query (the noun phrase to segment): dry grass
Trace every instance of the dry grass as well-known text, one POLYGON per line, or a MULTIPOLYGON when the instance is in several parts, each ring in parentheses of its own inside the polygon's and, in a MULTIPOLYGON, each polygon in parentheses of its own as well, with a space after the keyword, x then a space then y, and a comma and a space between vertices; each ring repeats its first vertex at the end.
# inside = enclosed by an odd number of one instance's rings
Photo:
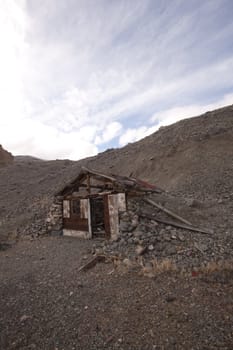
POLYGON ((156 259, 151 260, 150 262, 145 264, 144 258, 140 256, 135 259, 136 260, 131 260, 127 258, 123 259, 118 257, 113 259, 112 260, 114 267, 114 271, 116 271, 121 274, 124 274, 129 272, 130 271, 135 271, 139 272, 140 275, 148 277, 154 277, 159 274, 161 274, 167 272, 174 272, 178 271, 175 262, 169 259, 158 260, 156 259))
POLYGON ((201 266, 200 271, 201 273, 206 274, 210 274, 215 272, 226 271, 233 271, 233 260, 222 260, 220 261, 211 261, 209 262, 205 265, 201 266))
POLYGON ((134 260, 131 260, 128 258, 113 257, 112 260, 112 262, 114 266, 114 270, 121 274, 124 274, 129 272, 130 271, 138 269, 140 265, 139 265, 138 261, 134 260))
MULTIPOLYGON (((139 272, 140 275, 152 278, 164 273, 169 272, 173 272, 178 273, 184 276, 188 277, 192 271, 190 269, 186 269, 178 268, 176 264, 173 260, 166 258, 162 260, 154 259, 149 262, 145 263, 144 258, 140 256, 133 260, 127 258, 117 257, 113 257, 111 260, 114 266, 114 270, 112 272, 116 271, 121 274, 124 274, 133 271, 139 272)), ((197 276, 200 274, 210 274, 218 272, 229 273, 233 273, 233 260, 223 260, 219 261, 211 261, 206 264, 199 267, 196 272, 197 276)))
POLYGON ((164 259, 162 260, 152 259, 149 265, 142 267, 141 274, 148 277, 154 277, 159 274, 167 272, 173 272, 177 271, 177 267, 174 261, 173 261, 169 259, 164 259))

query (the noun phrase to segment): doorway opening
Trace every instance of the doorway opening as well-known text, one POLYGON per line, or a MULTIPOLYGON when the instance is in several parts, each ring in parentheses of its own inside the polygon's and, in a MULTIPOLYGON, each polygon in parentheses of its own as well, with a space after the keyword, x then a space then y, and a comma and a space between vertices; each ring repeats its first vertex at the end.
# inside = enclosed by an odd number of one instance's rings
POLYGON ((90 202, 91 214, 91 223, 92 233, 93 237, 100 237, 105 238, 106 234, 105 228, 105 224, 104 205, 104 201, 102 197, 94 197, 96 198, 91 198, 90 202))

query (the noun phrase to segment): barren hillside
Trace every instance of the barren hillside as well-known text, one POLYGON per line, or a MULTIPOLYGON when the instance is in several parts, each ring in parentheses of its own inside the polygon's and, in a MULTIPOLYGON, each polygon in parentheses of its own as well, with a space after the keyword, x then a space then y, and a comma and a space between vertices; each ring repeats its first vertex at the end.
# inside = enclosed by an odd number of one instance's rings
POLYGON ((149 181, 175 194, 198 199, 202 201, 229 201, 233 196, 233 105, 194 118, 183 120, 173 125, 162 128, 155 133, 138 142, 130 144, 120 149, 114 149, 108 150, 98 155, 75 162, 67 160, 44 161, 28 157, 15 157, 14 163, 0 169, 0 235, 5 237, 9 234, 14 235, 25 232, 40 230, 42 222, 50 205, 53 194, 58 188, 70 179, 77 175, 82 165, 109 173, 129 174, 149 181))
POLYGON ((68 160, 44 161, 27 156, 15 157, 14 162, 0 169, 0 349, 123 349, 205 350, 232 349, 233 335, 232 331, 233 279, 232 261, 233 251, 233 106, 229 106, 161 129, 149 137, 120 149, 112 149, 93 157, 74 162, 68 160), (63 184, 77 175, 82 165, 104 172, 131 175, 144 179, 163 187, 167 192, 154 195, 159 203, 187 219, 194 225, 208 229, 205 233, 175 226, 172 222, 158 221, 164 213, 153 207, 140 198, 128 200, 128 213, 124 216, 120 237, 110 241, 98 239, 86 240, 70 237, 45 236, 34 239, 45 232, 44 222, 54 194, 63 184), (100 253, 106 262, 90 266, 100 253), (133 231, 128 219, 131 215, 137 222, 133 231), (89 270, 83 268, 89 266, 89 270))

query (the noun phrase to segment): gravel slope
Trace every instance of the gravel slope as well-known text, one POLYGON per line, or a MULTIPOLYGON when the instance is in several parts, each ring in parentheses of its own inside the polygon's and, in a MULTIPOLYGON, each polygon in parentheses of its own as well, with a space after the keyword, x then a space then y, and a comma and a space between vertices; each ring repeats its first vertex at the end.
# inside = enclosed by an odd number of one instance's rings
POLYGON ((192 275, 191 271, 185 275, 174 273, 163 273, 151 279, 138 275, 137 271, 120 274, 118 270, 113 271, 113 264, 100 264, 86 272, 78 272, 79 268, 91 257, 92 242, 74 239, 54 238, 47 237, 40 240, 22 241, 11 249, 0 253, 0 350, 17 349, 65 350, 78 349, 139 349, 188 349, 198 350, 209 349, 232 349, 233 341, 232 325, 233 321, 232 309, 233 305, 233 271, 220 271, 208 274, 192 275))

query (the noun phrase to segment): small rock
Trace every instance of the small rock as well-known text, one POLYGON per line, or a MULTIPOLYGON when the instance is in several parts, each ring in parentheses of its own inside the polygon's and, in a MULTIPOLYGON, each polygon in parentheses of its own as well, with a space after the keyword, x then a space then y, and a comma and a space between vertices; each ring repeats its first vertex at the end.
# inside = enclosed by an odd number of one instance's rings
POLYGON ((208 245, 207 245, 203 243, 198 243, 200 244, 196 243, 195 242, 195 247, 202 252, 204 252, 208 250, 208 245))
POLYGON ((169 242, 171 241, 171 237, 168 235, 164 235, 164 241, 169 242))
POLYGON ((148 247, 149 252, 150 251, 153 251, 154 249, 154 247, 151 243, 148 247))
POLYGON ((177 253, 176 248, 173 246, 169 246, 171 247, 167 247, 166 251, 165 249, 165 254, 168 255, 173 255, 177 253))
POLYGON ((126 257, 123 261, 123 264, 128 267, 130 267, 132 265, 131 261, 127 258, 126 257))
POLYGON ((143 255, 146 251, 147 248, 140 245, 139 244, 136 248, 136 251, 137 255, 143 255))
POLYGON ((134 237, 138 237, 137 238, 141 237, 142 233, 141 231, 137 230, 135 230, 134 233, 134 237))
POLYGON ((158 243, 156 246, 156 250, 159 251, 159 252, 164 250, 165 248, 165 244, 163 243, 158 243))
POLYGON ((158 222, 157 222, 153 220, 151 220, 151 224, 153 224, 153 226, 158 226, 158 222))
POLYGON ((187 206, 192 207, 194 204, 194 199, 192 198, 186 198, 185 203, 186 201, 187 206))
POLYGON ((170 296, 167 296, 165 300, 168 302, 172 302, 176 300, 176 297, 172 295, 168 295, 170 296))
POLYGON ((185 239, 184 235, 181 233, 178 234, 178 239, 183 242, 185 239))
POLYGON ((31 317, 27 315, 23 315, 22 317, 21 315, 20 322, 23 322, 30 318, 31 317))
POLYGON ((130 231, 131 226, 132 227, 130 223, 125 221, 121 221, 119 227, 121 232, 125 232, 130 231))
POLYGON ((113 243, 112 245, 111 243, 111 248, 114 250, 118 248, 118 243, 113 243))
POLYGON ((133 228, 136 228, 139 223, 139 220, 138 215, 135 215, 133 218, 131 223, 133 228))

